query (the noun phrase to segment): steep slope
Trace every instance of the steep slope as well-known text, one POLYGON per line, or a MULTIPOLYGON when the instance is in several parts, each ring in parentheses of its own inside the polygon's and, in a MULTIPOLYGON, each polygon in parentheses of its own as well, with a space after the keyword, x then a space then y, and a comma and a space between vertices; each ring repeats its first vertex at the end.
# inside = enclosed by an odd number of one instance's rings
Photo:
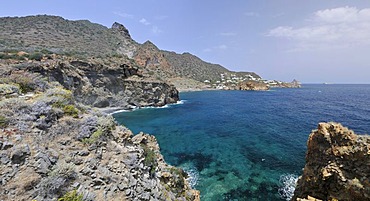
MULTIPOLYGON (((78 102, 71 92, 57 82, 50 82, 39 74, 25 73, 20 76, 10 76, 9 82, 0 85, 0 200, 60 200, 108 200, 199 200, 199 192, 191 189, 186 179, 188 175, 182 170, 166 164, 161 154, 155 137, 142 133, 134 136, 126 127, 116 125, 113 117, 101 113, 96 110, 78 102), (26 88, 30 92, 26 95, 21 94, 26 88), (30 79, 28 83, 24 81, 30 79)), ((4 81, 8 78, 0 76, 0 80, 4 81)))
MULTIPOLYGON (((75 21, 63 19, 62 17, 43 15, 38 16, 18 17, 10 17, 0 18, 0 52, 8 49, 22 51, 31 52, 36 50, 45 52, 50 51, 58 54, 62 54, 81 58, 115 56, 126 56, 134 59, 137 65, 144 68, 143 75, 149 75, 157 80, 168 81, 180 78, 185 81, 188 80, 196 85, 204 86, 204 80, 220 81, 222 73, 229 73, 240 74, 235 72, 231 72, 222 66, 205 62, 195 56, 188 53, 179 54, 158 49, 154 44, 148 41, 143 44, 138 43, 132 39, 128 31, 123 25, 116 22, 110 28, 84 20, 79 20, 75 21), (194 83, 192 80, 200 81, 194 83)), ((253 73, 245 72, 239 75, 243 76, 247 74, 253 75, 256 79, 261 77, 253 73)))
POLYGON ((57 16, 37 15, 39 16, 18 17, 12 17, 0 18, 0 48, 10 48, 23 50, 47 49, 53 52, 59 53, 74 54, 99 56, 114 54, 118 52, 125 53, 131 56, 137 43, 131 39, 127 30, 121 25, 114 24, 111 30, 99 24, 92 23, 86 20, 70 21, 57 16))
POLYGON ((337 123, 320 123, 317 130, 314 130, 310 135, 307 143, 306 164, 304 168, 303 174, 299 179, 294 194, 293 200, 301 200, 301 198, 311 200, 317 199, 322 200, 347 200, 349 201, 370 200, 370 136, 366 135, 357 135, 351 130, 337 123))

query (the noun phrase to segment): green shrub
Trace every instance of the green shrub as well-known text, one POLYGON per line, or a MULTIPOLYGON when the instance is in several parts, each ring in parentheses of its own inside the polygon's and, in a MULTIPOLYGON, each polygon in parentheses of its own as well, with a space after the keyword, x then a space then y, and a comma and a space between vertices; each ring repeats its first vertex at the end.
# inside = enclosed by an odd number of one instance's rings
POLYGON ((0 116, 0 128, 4 128, 8 126, 9 122, 9 120, 5 117, 1 115, 0 116))
POLYGON ((26 76, 22 77, 21 76, 17 78, 18 79, 14 81, 18 84, 19 84, 21 92, 24 93, 26 93, 31 92, 35 90, 34 82, 33 81, 30 77, 26 76))
POLYGON ((98 130, 97 130, 88 138, 83 139, 82 141, 85 145, 86 144, 90 145, 96 143, 101 137, 104 133, 102 129, 103 128, 98 128, 98 130))
POLYGON ((114 116, 108 115, 106 116, 102 116, 98 118, 98 123, 99 127, 103 129, 103 131, 109 132, 115 129, 116 125, 115 121, 113 117, 114 116))
POLYGON ((33 53, 29 55, 28 54, 28 59, 32 60, 41 61, 42 57, 43 59, 43 54, 39 52, 35 52, 33 53))
POLYGON ((71 116, 74 118, 78 118, 78 116, 79 110, 74 107, 76 106, 72 105, 67 105, 63 107, 63 110, 64 114, 71 116))
POLYGON ((68 192, 62 197, 57 200, 59 201, 83 201, 83 196, 82 194, 78 194, 76 190, 75 190, 68 192))
POLYGON ((70 178, 74 178, 75 176, 75 165, 71 163, 67 163, 64 161, 58 161, 58 163, 54 166, 52 171, 50 172, 49 176, 54 177, 59 177, 68 179, 70 178))
POLYGON ((151 167, 150 168, 150 174, 153 176, 155 172, 156 167, 158 166, 157 162, 157 158, 155 152, 147 146, 146 145, 142 145, 142 147, 144 151, 144 157, 145 157, 143 162, 145 166, 151 167))
POLYGON ((22 73, 16 72, 17 73, 12 73, 12 74, 5 78, 0 78, 0 84, 2 84, 17 85, 17 88, 19 88, 21 93, 25 93, 33 91, 36 89, 36 84, 35 80, 39 78, 34 74, 23 72, 22 73))

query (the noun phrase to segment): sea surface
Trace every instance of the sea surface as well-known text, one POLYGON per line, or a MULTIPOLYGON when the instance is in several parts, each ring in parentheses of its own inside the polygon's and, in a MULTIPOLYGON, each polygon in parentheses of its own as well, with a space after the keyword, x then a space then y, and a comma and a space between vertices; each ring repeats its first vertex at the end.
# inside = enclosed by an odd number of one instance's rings
POLYGON ((299 89, 273 89, 269 91, 209 91, 180 93, 181 103, 159 108, 140 109, 130 112, 124 112, 113 114, 117 121, 131 129, 135 133, 143 132, 155 135, 160 145, 162 153, 169 164, 184 168, 190 176, 189 180, 193 186, 201 192, 201 200, 209 201, 226 200, 287 200, 292 195, 294 188, 294 183, 302 171, 305 161, 306 143, 311 130, 316 129, 319 122, 337 121, 361 134, 370 133, 370 85, 304 85, 299 89))

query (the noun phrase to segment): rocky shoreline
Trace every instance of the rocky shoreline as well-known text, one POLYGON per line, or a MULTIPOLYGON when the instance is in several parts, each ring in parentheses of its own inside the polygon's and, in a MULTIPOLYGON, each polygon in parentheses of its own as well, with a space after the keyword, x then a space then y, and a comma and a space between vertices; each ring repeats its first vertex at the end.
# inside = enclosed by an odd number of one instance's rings
POLYGON ((77 102, 71 91, 56 83, 45 82, 33 87, 34 93, 28 96, 22 96, 16 84, 1 84, 0 88, 8 87, 14 90, 3 91, 0 102, 0 159, 1 163, 0 170, 1 174, 0 179, 1 185, 0 200, 55 200, 60 198, 73 197, 77 199, 92 200, 199 200, 199 192, 191 188, 187 181, 187 174, 182 170, 166 164, 161 154, 155 137, 143 133, 133 136, 132 132, 125 127, 116 124, 112 116, 104 114, 95 109, 77 102))

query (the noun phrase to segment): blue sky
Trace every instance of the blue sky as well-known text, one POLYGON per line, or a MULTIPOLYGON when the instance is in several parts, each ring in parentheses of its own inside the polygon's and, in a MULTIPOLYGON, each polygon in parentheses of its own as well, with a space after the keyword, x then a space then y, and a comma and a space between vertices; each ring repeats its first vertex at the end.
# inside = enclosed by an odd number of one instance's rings
POLYGON ((240 71, 254 71, 266 79, 276 79, 289 81, 295 78, 305 83, 370 83, 370 1, 366 0, 324 0, 299 1, 295 0, 235 0, 231 1, 221 0, 121 0, 92 1, 82 0, 77 1, 67 0, 44 1, 40 0, 13 0, 3 2, 0 11, 0 16, 21 16, 41 14, 58 15, 70 20, 85 19, 110 27, 115 21, 122 23, 128 28, 133 39, 141 43, 149 40, 156 44, 159 48, 180 53, 189 52, 208 62, 220 64, 231 70, 240 71))

